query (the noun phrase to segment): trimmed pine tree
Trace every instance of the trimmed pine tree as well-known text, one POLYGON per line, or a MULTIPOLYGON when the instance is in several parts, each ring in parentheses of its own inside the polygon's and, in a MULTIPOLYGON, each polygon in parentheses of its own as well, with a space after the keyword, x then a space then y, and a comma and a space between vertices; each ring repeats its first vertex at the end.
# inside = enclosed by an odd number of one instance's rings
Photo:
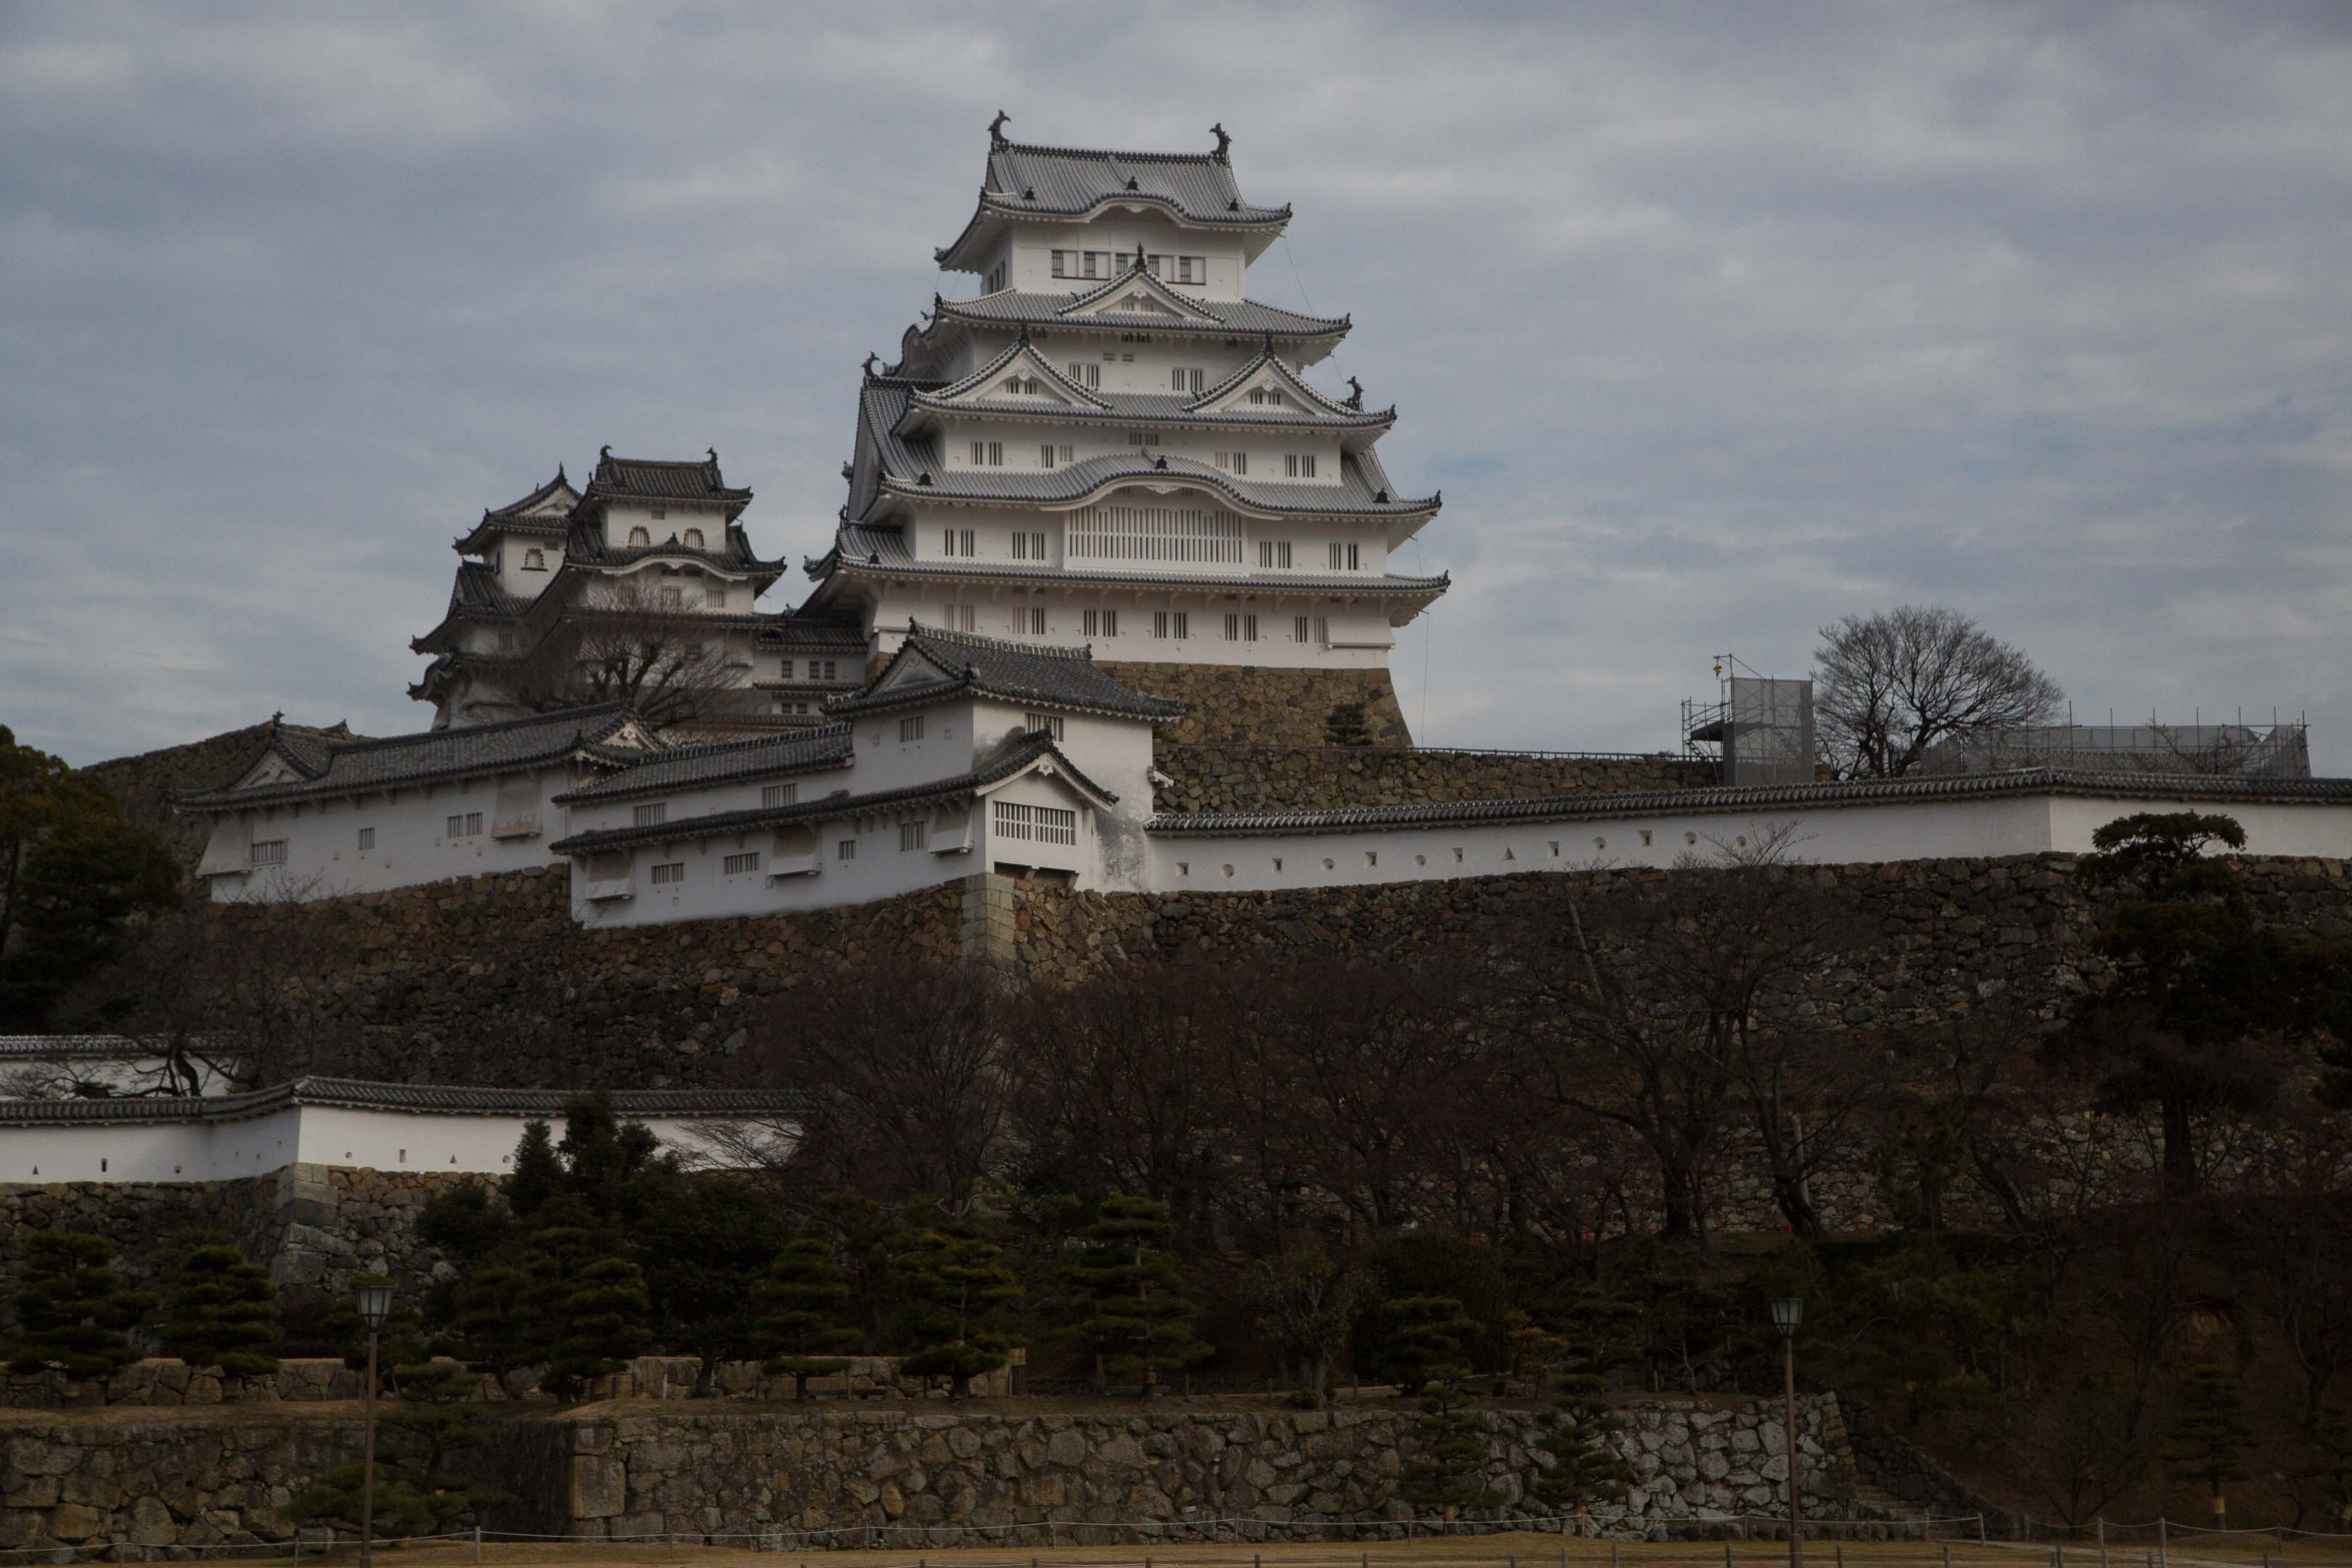
POLYGON ((951 1402, 968 1397, 970 1379, 1004 1367, 1015 1340, 1008 1325, 1011 1309, 1023 1294, 1018 1277, 1004 1264, 1001 1248, 971 1233, 925 1228, 914 1237, 911 1248, 898 1258, 895 1270, 909 1301, 906 1328, 915 1348, 902 1362, 903 1370, 919 1375, 948 1377, 951 1402))
POLYGON ((160 1343, 163 1352, 193 1366, 217 1366, 225 1373, 244 1378, 275 1373, 280 1363, 267 1348, 280 1338, 268 1270, 245 1259, 237 1248, 221 1237, 206 1237, 191 1248, 182 1259, 160 1343))
POLYGON ((752 1291, 754 1308, 761 1313, 753 1330, 753 1342, 768 1374, 793 1376, 796 1400, 806 1401, 808 1379, 845 1372, 850 1363, 845 1357, 832 1353, 856 1345, 860 1334, 841 1321, 842 1309, 851 1293, 845 1275, 833 1259, 831 1249, 821 1235, 806 1234, 790 1242, 752 1291))
POLYGON ((114 1249, 99 1236, 50 1230, 33 1233, 28 1241, 23 1272, 14 1296, 18 1329, 9 1344, 10 1370, 27 1374, 56 1367, 73 1379, 101 1379, 138 1358, 124 1331, 140 1325, 154 1304, 152 1295, 126 1291, 111 1264, 114 1249))
POLYGON ((1140 1376, 1149 1384, 1163 1373, 1184 1371, 1214 1354, 1214 1347, 1195 1336, 1196 1305, 1183 1297, 1176 1256, 1159 1247, 1174 1230, 1165 1203, 1113 1193, 1084 1232, 1090 1245, 1076 1271, 1093 1298, 1091 1313, 1078 1325, 1095 1352, 1098 1380, 1140 1376))
POLYGON ((2216 1528, 2222 1526, 2227 1513, 2222 1484, 2247 1476, 2244 1457, 2254 1435, 2243 1414, 2242 1387, 2235 1371, 2209 1363, 2192 1369, 2162 1453, 2178 1472, 2208 1484, 2216 1528))

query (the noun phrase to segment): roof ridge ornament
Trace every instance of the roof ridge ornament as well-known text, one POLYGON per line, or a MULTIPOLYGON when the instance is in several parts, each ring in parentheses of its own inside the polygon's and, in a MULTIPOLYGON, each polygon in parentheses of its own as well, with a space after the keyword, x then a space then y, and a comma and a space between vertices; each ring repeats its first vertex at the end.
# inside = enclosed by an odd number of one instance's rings
POLYGON ((1229 162, 1229 150, 1232 140, 1220 122, 1212 126, 1212 134, 1215 137, 1217 145, 1212 156, 1220 162, 1229 162))
POLYGON ((1000 110, 989 125, 989 132, 993 148, 1002 148, 1007 145, 1007 140, 1001 128, 1011 120, 1009 114, 1000 110))
POLYGON ((1352 375, 1347 379, 1351 390, 1350 395, 1345 401, 1346 405, 1354 409, 1360 410, 1362 406, 1363 389, 1358 378, 1352 375))
POLYGON ((879 357, 877 353, 870 351, 863 363, 863 372, 869 376, 874 375, 874 367, 878 361, 879 357))

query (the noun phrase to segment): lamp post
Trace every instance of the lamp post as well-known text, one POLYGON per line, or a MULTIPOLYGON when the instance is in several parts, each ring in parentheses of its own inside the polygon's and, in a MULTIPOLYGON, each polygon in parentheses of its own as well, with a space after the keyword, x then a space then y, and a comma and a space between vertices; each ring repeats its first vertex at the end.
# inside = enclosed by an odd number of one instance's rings
POLYGON ((1771 1303, 1771 1317, 1783 1340, 1785 1447, 1789 1497, 1789 1556, 1791 1568, 1801 1568, 1801 1496, 1799 1475, 1799 1458, 1793 1367, 1793 1339, 1802 1321, 1803 1302, 1799 1297, 1776 1298, 1771 1303))
POLYGON ((354 1287, 357 1312, 368 1333, 368 1361, 363 1393, 363 1438, 361 1526, 361 1562, 363 1568, 372 1568, 374 1426, 377 1383, 379 1334, 389 1316, 394 1294, 390 1282, 361 1282, 354 1287))

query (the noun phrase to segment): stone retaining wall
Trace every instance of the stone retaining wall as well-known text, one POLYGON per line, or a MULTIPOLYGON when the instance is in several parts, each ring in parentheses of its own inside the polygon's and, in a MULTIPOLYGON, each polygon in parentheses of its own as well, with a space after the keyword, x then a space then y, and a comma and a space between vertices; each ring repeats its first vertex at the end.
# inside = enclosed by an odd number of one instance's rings
POLYGON ((1163 742, 1155 749, 1155 764, 1173 784, 1156 792, 1155 805, 1161 811, 1242 813, 1674 790, 1710 786, 1719 782, 1718 765, 1670 754, 1624 758, 1501 753, 1374 747, 1359 748, 1163 742))
MULTIPOLYGON (((520 1500, 482 1522, 492 1529, 540 1529, 593 1537, 775 1532, 775 1546, 799 1545, 787 1533, 828 1531, 831 1545, 971 1545, 959 1526, 1048 1525, 1061 1543, 1133 1539, 1110 1524, 1199 1525, 1209 1519, 1261 1521, 1266 1538, 1316 1539, 1341 1521, 1377 1521, 1342 1535, 1402 1535, 1413 1510, 1395 1496, 1401 1475, 1422 1453, 1412 1409, 1280 1412, 1191 1407, 1024 1415, 833 1408, 806 1412, 621 1406, 513 1419, 484 1460, 491 1478, 520 1500)), ((187 1411, 149 1421, 25 1416, 0 1425, 8 1466, 0 1490, 0 1549, 120 1546, 157 1548, 287 1541, 289 1529, 275 1511, 324 1469, 356 1454, 357 1414, 346 1405, 331 1413, 187 1411)), ((1657 1536, 1682 1521, 1784 1510, 1788 1470, 1777 1402, 1708 1405, 1646 1401, 1629 1405, 1616 1445, 1635 1473, 1624 1507, 1595 1511, 1611 1533, 1657 1536)), ((1850 1517, 1854 1476, 1835 1396, 1810 1395, 1800 1402, 1800 1472, 1809 1512, 1850 1517)), ((1526 1491, 1539 1468, 1538 1411, 1485 1412, 1489 1454, 1484 1482, 1507 1500, 1476 1518, 1525 1522, 1549 1515, 1526 1491)))
POLYGON ((1406 747, 1412 742, 1391 678, 1386 670, 1290 668, 1265 667, 1184 665, 1104 661, 1100 667, 1116 679, 1148 693, 1184 703, 1185 715, 1160 729, 1160 739, 1172 743, 1232 742, 1277 747, 1321 747, 1326 741, 1325 720, 1334 706, 1360 701, 1376 746, 1406 747))

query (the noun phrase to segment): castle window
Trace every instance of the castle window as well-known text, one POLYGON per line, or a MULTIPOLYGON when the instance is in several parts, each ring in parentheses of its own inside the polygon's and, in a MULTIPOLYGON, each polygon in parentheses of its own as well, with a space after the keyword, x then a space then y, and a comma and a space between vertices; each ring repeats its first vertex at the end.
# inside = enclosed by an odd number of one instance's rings
POLYGON ((1031 560, 1042 562, 1046 559, 1046 535, 1043 532, 1017 531, 1013 534, 1013 559, 1017 560, 1031 560))
POLYGON ((1641 844, 1644 847, 1652 847, 1652 830, 1640 830, 1639 835, 1641 844))
POLYGON ((1259 544, 1259 563, 1262 568, 1289 568, 1293 564, 1292 543, 1286 541, 1261 541, 1259 544))
POLYGON ((1068 378, 1076 384, 1089 389, 1098 389, 1100 385, 1100 365, 1093 363, 1072 362, 1067 366, 1068 378))
POLYGON ((1204 388, 1204 369, 1198 367, 1187 367, 1178 366, 1171 369, 1171 390, 1180 393, 1199 393, 1204 388))
POLYGON ((287 859, 288 840, 283 838, 267 840, 257 840, 252 842, 249 848, 249 864, 256 867, 284 865, 287 859))
POLYGON ((650 883, 656 886, 682 884, 686 868, 683 861, 656 864, 650 868, 650 883))
POLYGON ((1012 611, 1012 629, 1014 635, 1046 636, 1046 609, 1042 606, 1016 607, 1012 611))
POLYGON ((797 783, 785 783, 762 786, 761 805, 764 808, 776 808, 793 805, 797 803, 797 783))
POLYGON ((635 805, 632 812, 632 826, 642 827, 663 825, 666 820, 666 801, 635 805))
POLYGON ((689 548, 699 549, 705 548, 706 537, 703 531, 698 528, 689 528, 685 530, 682 538, 683 543, 689 548))
POLYGON ((1131 431, 1125 434, 1129 444, 1140 447, 1153 447, 1160 445, 1160 436, 1158 432, 1131 431))
POLYGON ((705 601, 706 607, 713 609, 724 608, 728 602, 727 590, 714 587, 706 591, 705 601))
MULTIPOLYGON (((829 659, 823 661, 822 679, 832 680, 836 679, 836 661, 829 659)), ((814 675, 816 667, 813 660, 811 668, 814 675)))
POLYGON ((928 822, 920 820, 900 823, 898 829, 899 848, 902 853, 926 848, 928 845, 928 822))
POLYGON ((1191 256, 1180 256, 1175 258, 1177 265, 1175 281, 1185 283, 1205 283, 1205 257, 1191 256))
POLYGON ((445 838, 453 839, 479 835, 482 829, 482 813, 475 812, 449 816, 445 822, 445 838))
POLYGON ((1052 442, 1041 445, 1040 467, 1044 468, 1050 469, 1056 467, 1056 447, 1052 442))
POLYGON ((683 594, 680 588, 673 586, 663 586, 658 589, 658 601, 660 607, 667 609, 681 608, 683 605, 683 594))
POLYGON ((1043 731, 1057 742, 1065 739, 1065 720, 1062 716, 1032 712, 1024 714, 1024 729, 1032 732, 1043 731))
POLYGON ((976 531, 970 529, 948 529, 943 531, 943 555, 950 557, 961 556, 968 558, 976 554, 976 531))
POLYGON ((994 828, 998 837, 1005 839, 1073 846, 1076 843, 1076 814, 1073 810, 999 800, 992 802, 994 828))
POLYGON ((1255 642, 1258 637, 1257 617, 1255 614, 1228 613, 1224 617, 1225 641, 1255 642))
POLYGON ((919 714, 901 718, 898 727, 899 739, 902 742, 919 742, 925 737, 925 716, 919 714))
POLYGON ((667 521, 667 507, 654 507, 649 510, 649 515, 653 521, 667 521))
POLYGON ((640 526, 629 529, 628 544, 632 547, 643 547, 650 545, 650 533, 646 528, 640 526))
POLYGON ((780 679, 789 681, 793 679, 794 663, 793 659, 787 658, 781 661, 780 668, 780 679))
POLYGON ((1286 478, 1315 478, 1317 473, 1317 458, 1315 454, 1288 453, 1285 455, 1285 465, 1286 478))
POLYGON ((529 548, 524 551, 523 569, 527 571, 546 571, 544 549, 540 548, 529 548))
POLYGON ((1082 633, 1088 637, 1110 637, 1118 636, 1118 613, 1116 609, 1090 610, 1082 611, 1082 633))
POLYGON ((1243 451, 1215 453, 1215 465, 1221 469, 1238 475, 1246 475, 1248 471, 1247 453, 1243 451))
POLYGON ((722 865, 722 874, 730 876, 754 872, 759 869, 760 858, 758 852, 751 851, 725 856, 722 865))
POLYGON ((971 442, 971 459, 972 466, 1003 466, 1003 447, 1001 441, 975 441, 971 442))
POLYGON ((358 828, 356 848, 361 851, 373 850, 375 843, 375 828, 371 826, 358 828))
POLYGON ((976 605, 950 603, 944 606, 943 626, 948 630, 970 633, 976 630, 977 608, 976 605))
POLYGON ((1330 570, 1360 570, 1360 545, 1351 542, 1348 543, 1333 542, 1328 547, 1328 563, 1330 570))
POLYGON ((836 847, 836 860, 842 862, 853 861, 856 857, 857 841, 855 837, 837 841, 836 847))

